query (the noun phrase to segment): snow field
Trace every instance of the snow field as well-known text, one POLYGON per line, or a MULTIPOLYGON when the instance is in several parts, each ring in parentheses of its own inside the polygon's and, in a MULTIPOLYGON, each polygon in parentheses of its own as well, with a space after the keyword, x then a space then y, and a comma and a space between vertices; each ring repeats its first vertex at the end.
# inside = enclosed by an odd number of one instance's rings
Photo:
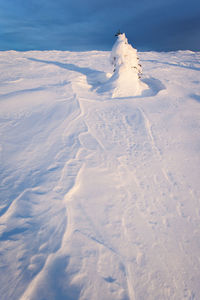
POLYGON ((147 52, 138 54, 144 70, 142 80, 148 87, 141 95, 110 98, 108 89, 104 88, 112 70, 109 64, 109 53, 96 51, 79 53, 54 51, 21 53, 11 51, 0 53, 0 64, 3 71, 0 76, 0 142, 1 207, 0 212, 0 281, 1 299, 43 300, 86 299, 129 299, 133 300, 148 299, 200 299, 199 280, 199 237, 200 197, 199 180, 199 112, 200 54, 187 51, 168 53, 147 52))

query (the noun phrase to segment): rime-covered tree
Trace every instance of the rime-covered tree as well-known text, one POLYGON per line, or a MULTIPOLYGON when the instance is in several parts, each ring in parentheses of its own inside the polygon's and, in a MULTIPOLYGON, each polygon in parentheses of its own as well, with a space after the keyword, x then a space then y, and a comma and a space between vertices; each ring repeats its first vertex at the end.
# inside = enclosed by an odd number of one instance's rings
POLYGON ((141 81, 142 68, 139 62, 139 59, 137 54, 137 50, 135 49, 129 44, 125 34, 119 31, 115 36, 117 36, 117 39, 113 46, 110 57, 110 61, 113 67, 113 73, 109 75, 109 79, 98 89, 100 92, 109 93, 111 97, 115 98, 122 97, 129 97, 141 95, 144 90, 149 88, 145 83, 141 81))
POLYGON ((139 63, 139 59, 137 54, 137 50, 132 47, 129 43, 124 33, 118 32, 116 35, 117 39, 113 47, 111 52, 110 61, 114 68, 113 73, 109 80, 106 84, 104 90, 110 91, 113 97, 123 97, 140 95, 144 89, 148 88, 140 79, 142 71, 142 67, 139 63))
POLYGON ((142 72, 142 68, 140 62, 139 64, 139 59, 137 54, 137 50, 132 47, 128 42, 128 41, 124 33, 119 32, 114 36, 117 36, 117 40, 114 45, 112 49, 110 60, 111 60, 111 63, 114 67, 114 72, 118 71, 122 66, 124 67, 131 68, 133 72, 137 74, 139 78, 142 72))

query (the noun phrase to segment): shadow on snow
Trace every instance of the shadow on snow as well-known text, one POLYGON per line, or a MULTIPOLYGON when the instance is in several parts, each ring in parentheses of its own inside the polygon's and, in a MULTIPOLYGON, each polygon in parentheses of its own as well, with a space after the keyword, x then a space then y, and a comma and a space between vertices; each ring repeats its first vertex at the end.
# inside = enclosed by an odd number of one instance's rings
POLYGON ((57 66, 61 68, 66 69, 70 71, 74 71, 82 74, 86 76, 88 84, 92 86, 92 90, 96 89, 98 86, 100 84, 107 79, 106 74, 105 72, 100 71, 85 67, 80 67, 74 64, 62 63, 54 61, 49 61, 32 58, 27 58, 32 61, 37 62, 53 65, 57 66))
MULTIPOLYGON (((108 79, 105 72, 100 71, 85 67, 80 67, 74 64, 62 63, 54 61, 50 61, 33 58, 27 58, 32 61, 43 63, 57 66, 61 68, 66 69, 70 71, 74 71, 82 74, 86 76, 88 84, 91 85, 91 90, 96 90, 99 94, 98 89, 100 85, 105 83, 108 79)), ((129 97, 120 97, 120 99, 135 98, 151 97, 156 95, 162 90, 166 89, 165 85, 158 79, 152 77, 148 77, 141 80, 148 85, 148 89, 143 91, 141 95, 137 96, 129 97)))

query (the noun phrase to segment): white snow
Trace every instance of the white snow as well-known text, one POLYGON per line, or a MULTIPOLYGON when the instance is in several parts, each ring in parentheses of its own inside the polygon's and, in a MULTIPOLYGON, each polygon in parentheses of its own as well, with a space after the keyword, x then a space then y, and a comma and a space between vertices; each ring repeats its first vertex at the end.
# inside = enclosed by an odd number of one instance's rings
MULTIPOLYGON (((110 57, 110 63, 114 66, 114 70, 113 74, 110 74, 111 78, 101 85, 98 91, 105 93, 107 92, 110 97, 114 98, 121 97, 125 97, 141 95, 144 90, 148 89, 148 87, 145 83, 140 80, 140 76, 142 72, 142 68, 138 61, 139 59, 137 54, 137 50, 132 47, 129 43, 124 33, 119 35, 118 35, 117 39, 112 49, 110 57)), ((106 75, 109 77, 109 74, 106 75)))
POLYGON ((148 87, 139 95, 118 95, 112 98, 106 85, 113 70, 109 62, 110 53, 97 51, 87 52, 38 51, 28 52, 0 51, 0 155, 0 300, 74 300, 78 299, 105 300, 153 300, 157 299, 182 300, 200 299, 200 189, 199 185, 200 171, 200 109, 200 52, 183 51, 167 53, 146 52, 138 53, 143 69, 142 82, 148 87))

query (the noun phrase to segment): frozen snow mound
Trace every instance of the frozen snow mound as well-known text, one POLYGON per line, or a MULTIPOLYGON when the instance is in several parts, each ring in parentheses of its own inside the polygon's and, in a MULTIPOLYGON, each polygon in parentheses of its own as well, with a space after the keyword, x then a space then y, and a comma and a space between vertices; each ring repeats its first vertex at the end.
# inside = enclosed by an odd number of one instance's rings
POLYGON ((135 49, 129 44, 127 39, 124 33, 123 34, 119 34, 117 40, 113 46, 110 58, 111 63, 114 67, 114 71, 112 75, 108 81, 105 86, 105 90, 110 91, 113 98, 114 97, 123 97, 136 96, 141 95, 144 90, 149 88, 148 86, 140 80, 140 76, 142 72, 142 68, 140 64, 139 65, 139 60, 137 54, 137 50, 135 49))

